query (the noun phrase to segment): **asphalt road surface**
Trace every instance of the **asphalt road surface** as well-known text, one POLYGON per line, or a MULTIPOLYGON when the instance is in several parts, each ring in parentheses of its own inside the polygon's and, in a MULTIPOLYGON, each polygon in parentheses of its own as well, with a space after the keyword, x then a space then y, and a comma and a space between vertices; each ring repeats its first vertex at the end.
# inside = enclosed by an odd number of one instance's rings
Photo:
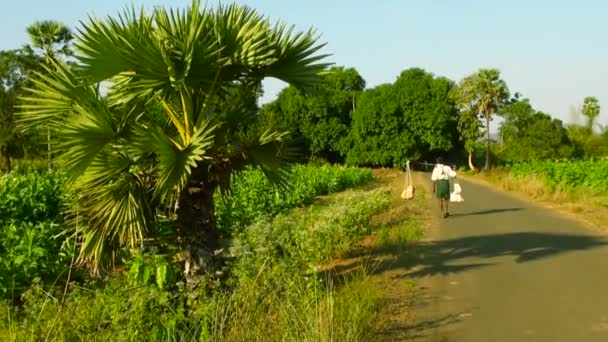
MULTIPOLYGON (((420 341, 462 342, 526 341, 577 342, 608 341, 608 239, 588 231, 579 224, 552 211, 492 190, 484 186, 461 181, 465 203, 451 204, 449 219, 438 219, 440 224, 433 240, 418 247, 417 267, 406 275, 418 279, 424 288, 425 299, 414 322, 408 326, 407 340, 420 341)), ((439 217, 439 208, 433 212, 439 217)))

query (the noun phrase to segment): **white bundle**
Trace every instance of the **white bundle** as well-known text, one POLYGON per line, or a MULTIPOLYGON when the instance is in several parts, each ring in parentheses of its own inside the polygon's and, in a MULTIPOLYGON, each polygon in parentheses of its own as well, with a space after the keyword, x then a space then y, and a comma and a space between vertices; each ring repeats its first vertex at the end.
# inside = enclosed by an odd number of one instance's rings
POLYGON ((458 183, 454 183, 454 190, 450 195, 450 202, 463 202, 464 200, 461 194, 462 189, 458 183))

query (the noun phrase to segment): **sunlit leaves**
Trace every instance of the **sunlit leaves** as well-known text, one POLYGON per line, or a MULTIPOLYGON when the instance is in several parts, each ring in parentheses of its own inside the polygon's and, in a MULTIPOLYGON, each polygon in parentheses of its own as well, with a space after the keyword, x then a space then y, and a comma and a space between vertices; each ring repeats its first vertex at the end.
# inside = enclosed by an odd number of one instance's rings
POLYGON ((249 105, 264 77, 274 76, 302 87, 314 83, 325 66, 317 52, 321 48, 312 32, 296 33, 284 25, 272 26, 267 19, 248 7, 236 5, 201 8, 197 0, 182 10, 158 8, 149 13, 132 9, 117 16, 100 19, 89 17, 78 31, 76 42, 77 67, 72 68, 55 61, 35 78, 29 94, 23 98, 21 122, 26 128, 47 124, 57 130, 60 152, 74 189, 79 195, 79 216, 84 224, 80 260, 90 263, 95 270, 115 249, 140 247, 156 222, 158 213, 169 207, 192 182, 210 191, 219 186, 226 191, 230 186, 231 175, 249 165, 260 167, 271 180, 284 185, 291 153, 283 132, 267 132, 249 128, 256 118, 249 105), (101 81, 108 89, 108 96, 102 97, 98 91, 101 81), (152 114, 148 108, 161 108, 152 114))

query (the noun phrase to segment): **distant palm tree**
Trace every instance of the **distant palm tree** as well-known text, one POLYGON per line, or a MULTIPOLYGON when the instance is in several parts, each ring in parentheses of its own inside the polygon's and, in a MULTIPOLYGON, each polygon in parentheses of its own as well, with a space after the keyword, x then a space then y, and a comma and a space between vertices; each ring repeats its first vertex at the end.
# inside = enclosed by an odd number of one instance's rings
POLYGON ((57 62, 37 79, 31 95, 23 99, 22 120, 25 125, 48 124, 57 130, 62 142, 60 146, 65 168, 81 198, 79 208, 81 222, 86 228, 79 258, 97 269, 109 247, 139 247, 146 237, 154 236, 158 211, 175 216, 175 241, 181 251, 186 275, 198 275, 219 245, 214 212, 214 194, 218 188, 224 192, 230 190, 232 176, 250 165, 258 167, 276 184, 286 184, 291 151, 285 140, 287 132, 261 130, 252 124, 257 117, 250 100, 264 77, 274 77, 299 87, 314 85, 327 65, 319 62, 326 56, 316 54, 323 45, 317 44, 314 32, 297 33, 283 24, 272 26, 269 21, 248 7, 235 5, 201 9, 197 0, 187 10, 169 11, 158 7, 152 14, 131 12, 103 21, 92 19, 84 25, 76 44, 76 57, 80 64, 77 70, 57 62), (107 98, 100 97, 93 85, 102 81, 112 81, 107 98), (161 119, 148 108, 161 108, 161 119))
POLYGON ((30 38, 33 47, 40 50, 40 55, 44 58, 46 63, 50 65, 54 61, 62 57, 72 55, 72 50, 70 44, 73 38, 71 31, 67 26, 60 22, 54 21, 39 21, 31 25, 27 28, 27 32, 30 38))
MULTIPOLYGON (((587 121, 587 128, 591 135, 595 126, 597 125, 596 120, 600 113, 600 105, 598 99, 590 96, 591 97, 585 97, 581 111, 582 114, 586 117, 587 121)), ((603 128, 599 125, 600 130, 603 128)))
MULTIPOLYGON (((69 28, 60 22, 54 21, 39 21, 31 25, 26 29, 29 36, 33 47, 38 50, 39 54, 43 59, 44 63, 48 66, 53 65, 60 57, 72 55, 72 51, 70 47, 70 43, 73 38, 72 34, 69 28)), ((50 127, 47 127, 47 140, 48 166, 50 170, 52 166, 51 133, 50 127)))
POLYGON ((460 107, 466 112, 473 112, 485 119, 486 143, 486 157, 484 169, 488 170, 491 166, 491 162, 490 158, 491 154, 490 122, 493 117, 499 110, 509 99, 509 91, 505 81, 500 78, 500 71, 496 69, 480 69, 479 71, 465 78, 458 87, 457 101, 460 107))

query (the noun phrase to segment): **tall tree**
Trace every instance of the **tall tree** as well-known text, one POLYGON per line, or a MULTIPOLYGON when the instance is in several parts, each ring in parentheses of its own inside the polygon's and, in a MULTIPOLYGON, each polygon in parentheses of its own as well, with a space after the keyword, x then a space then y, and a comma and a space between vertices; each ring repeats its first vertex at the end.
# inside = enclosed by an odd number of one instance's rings
POLYGON ((448 151, 454 148, 457 138, 456 125, 457 111, 454 103, 449 96, 453 83, 446 78, 436 77, 420 68, 412 68, 402 72, 394 84, 385 84, 364 92, 353 115, 352 129, 346 146, 347 163, 362 165, 399 166, 404 165, 407 160, 413 160, 425 157, 430 157, 435 153, 448 151))
POLYGON ((314 31, 299 33, 283 24, 272 26, 266 18, 246 6, 235 5, 201 9, 197 0, 186 9, 157 8, 151 14, 129 10, 118 18, 86 21, 76 39, 76 58, 80 64, 77 72, 58 61, 36 79, 32 94, 24 98, 22 118, 24 124, 49 125, 57 131, 62 141, 60 155, 72 185, 81 196, 79 200, 79 216, 85 230, 79 258, 95 268, 103 261, 107 251, 123 247, 140 247, 148 236, 154 236, 158 210, 175 217, 175 240, 187 280, 194 284, 209 264, 220 244, 214 213, 214 195, 217 189, 226 192, 230 189, 232 176, 250 165, 258 167, 276 184, 287 183, 290 149, 284 144, 285 132, 259 129, 252 125, 257 115, 251 108, 251 97, 264 77, 274 77, 299 87, 313 86, 327 65, 320 62, 325 56, 316 54, 320 48, 314 31), (152 103, 162 107, 167 125, 158 124, 143 107, 152 103), (99 98, 94 84, 112 79, 108 97, 99 98))
POLYGON ((533 109, 528 99, 521 99, 505 106, 502 114, 505 119, 500 127, 500 134, 502 138, 501 149, 500 153, 502 158, 512 161, 524 161, 544 159, 567 158, 572 156, 574 152, 574 147, 568 136, 568 132, 560 120, 551 118, 550 116, 544 113, 533 109))
POLYGON ((500 78, 500 71, 496 69, 480 69, 479 71, 465 78, 460 82, 456 98, 459 106, 463 112, 470 111, 477 114, 485 121, 486 145, 486 159, 484 169, 488 170, 491 166, 491 150, 490 123, 492 119, 506 103, 509 98, 509 91, 505 81, 500 78))
POLYGON ((293 87, 288 87, 281 91, 276 100, 264 106, 260 114, 263 122, 272 127, 284 129, 292 131, 299 144, 302 148, 304 157, 319 157, 332 162, 342 162, 343 158, 340 152, 344 139, 348 134, 351 122, 351 114, 355 105, 356 99, 365 87, 365 82, 358 72, 353 68, 333 67, 323 75, 323 82, 316 87, 304 93, 293 87))
MULTIPOLYGON (((63 57, 69 56, 73 53, 70 44, 73 38, 73 36, 69 28, 60 22, 46 20, 48 21, 38 21, 28 27, 27 32, 30 38, 31 44, 35 51, 42 57, 44 62, 47 66, 51 66, 63 57)), ((47 140, 48 166, 50 171, 52 165, 51 132, 51 127, 47 127, 47 140)))
POLYGON ((477 142, 482 135, 480 129, 481 125, 477 113, 471 110, 464 110, 459 114, 458 121, 458 130, 461 140, 464 144, 464 148, 468 155, 468 162, 469 168, 473 171, 477 171, 473 161, 473 155, 475 148, 477 142))
POLYGON ((590 133, 593 133, 593 129, 596 123, 596 120, 600 113, 600 107, 599 100, 594 97, 585 97, 583 103, 582 109, 581 111, 583 115, 587 118, 587 127, 590 133))

